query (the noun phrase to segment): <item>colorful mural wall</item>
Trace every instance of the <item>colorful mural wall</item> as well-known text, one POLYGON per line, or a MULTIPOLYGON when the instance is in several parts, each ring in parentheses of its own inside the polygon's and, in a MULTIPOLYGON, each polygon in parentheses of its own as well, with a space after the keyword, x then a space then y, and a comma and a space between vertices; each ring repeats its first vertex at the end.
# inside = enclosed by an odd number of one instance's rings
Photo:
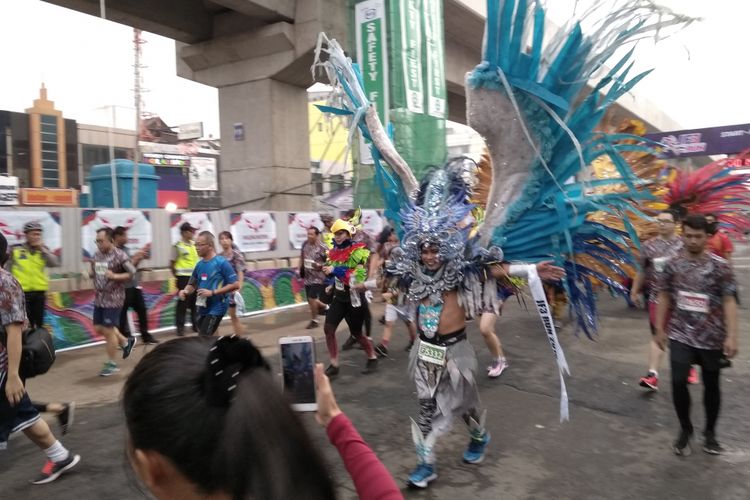
MULTIPOLYGON (((45 316, 45 322, 54 336, 56 349, 75 347, 99 341, 104 339, 95 333, 92 322, 94 295, 93 289, 69 292, 52 292, 48 294, 47 309, 45 316)), ((267 270, 246 271, 242 292, 246 307, 246 314, 305 302, 304 284, 297 277, 294 269, 271 269, 267 270)), ((162 328, 170 328, 174 326, 176 295, 175 281, 171 279, 163 282, 142 282, 143 293, 149 313, 149 329, 153 331, 162 328)))

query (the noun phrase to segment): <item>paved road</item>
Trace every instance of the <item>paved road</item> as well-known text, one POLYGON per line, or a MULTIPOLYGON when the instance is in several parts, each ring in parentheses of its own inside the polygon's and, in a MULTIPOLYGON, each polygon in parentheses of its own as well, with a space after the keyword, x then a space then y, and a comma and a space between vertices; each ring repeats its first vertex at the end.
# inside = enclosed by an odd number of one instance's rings
MULTIPOLYGON (((750 370, 750 325, 747 305, 741 309, 741 352, 733 368, 722 373, 723 407, 718 431, 729 453, 717 458, 698 452, 684 460, 669 451, 677 426, 668 389, 656 394, 645 394, 636 383, 645 370, 648 337, 645 313, 626 309, 622 302, 601 297, 601 334, 595 342, 575 337, 568 327, 560 334, 572 372, 567 384, 571 400, 571 422, 559 424, 559 390, 553 360, 537 317, 519 305, 510 305, 498 326, 512 367, 498 380, 480 379, 480 389, 493 439, 484 463, 479 466, 464 465, 460 458, 467 439, 463 424, 457 421, 454 432, 440 442, 438 452, 439 478, 428 491, 404 491, 406 498, 454 500, 458 497, 484 499, 662 499, 667 498, 732 500, 749 498, 750 470, 750 385, 746 383, 750 370)), ((29 392, 37 399, 58 397, 83 402, 74 431, 64 441, 83 457, 82 464, 71 474, 48 486, 30 486, 25 483, 42 463, 42 455, 23 438, 11 439, 9 452, 0 454, 0 499, 46 499, 143 498, 129 474, 123 448, 125 438, 121 412, 116 402, 123 377, 105 381, 94 376, 101 360, 100 347, 62 354, 52 374, 30 382, 29 392)), ((365 360, 360 350, 343 353, 343 371, 333 387, 342 406, 400 484, 414 463, 407 419, 416 409, 412 386, 406 376, 405 331, 397 329, 393 358, 383 361, 381 373, 367 377, 358 374, 365 360)), ((304 333, 305 314, 299 309, 246 321, 253 337, 272 358, 277 336, 304 333)), ((323 450, 337 478, 341 499, 357 498, 337 455, 309 414, 301 418, 323 450)), ((468 330, 483 366, 490 360, 473 322, 468 330)), ((695 421, 699 429, 703 420, 699 387, 693 387, 695 421)), ((739 268, 738 273, 746 298, 750 289, 750 270, 739 268)), ((737 253, 747 262, 747 248, 737 253)), ((318 353, 325 353, 324 344, 318 343, 318 353)))

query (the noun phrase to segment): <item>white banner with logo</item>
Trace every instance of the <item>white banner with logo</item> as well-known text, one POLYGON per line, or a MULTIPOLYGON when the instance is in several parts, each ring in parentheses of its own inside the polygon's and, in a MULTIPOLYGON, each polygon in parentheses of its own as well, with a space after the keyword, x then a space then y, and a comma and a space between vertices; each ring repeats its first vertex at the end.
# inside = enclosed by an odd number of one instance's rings
POLYGON ((235 244, 239 247, 241 252, 257 252, 270 251, 276 249, 277 237, 276 223, 272 214, 265 212, 249 212, 235 213, 231 215, 231 231, 235 244))
POLYGON ((186 222, 196 229, 196 236, 203 231, 208 231, 214 234, 218 240, 218 236, 215 232, 214 226, 209 217, 208 212, 188 212, 184 213, 171 215, 171 225, 170 232, 171 242, 173 245, 178 242, 181 238, 180 226, 186 222))
POLYGON ((447 102, 444 63, 444 52, 442 0, 425 0, 422 5, 422 10, 424 25, 424 33, 426 60, 427 111, 429 115, 439 118, 446 118, 447 102))
POLYGON ((33 211, 23 211, 8 210, 4 211, 0 211, 0 231, 5 237, 8 243, 9 248, 14 245, 25 243, 25 238, 23 230, 24 225, 30 222, 34 222, 39 223, 42 227, 43 234, 42 236, 44 244, 54 253, 59 256, 62 249, 62 231, 59 212, 33 211))
POLYGON ((18 187, 19 185, 17 177, 11 176, 0 176, 0 205, 5 206, 9 206, 18 205, 18 198, 19 192, 18 187))
POLYGON ((535 265, 527 265, 527 277, 530 290, 543 324, 547 336, 558 366, 559 375, 561 387, 560 404, 560 417, 561 421, 569 420, 569 410, 568 397, 564 377, 565 374, 570 375, 569 368, 562 347, 559 342, 550 308, 548 304, 541 280, 538 275, 535 265))
POLYGON ((215 158, 203 157, 190 157, 189 180, 189 186, 191 191, 218 191, 217 163, 215 158))
POLYGON ((312 212, 305 212, 303 213, 293 213, 289 214, 289 221, 288 226, 290 247, 293 249, 301 249, 307 238, 307 230, 311 227, 317 227, 320 231, 323 227, 323 224, 318 213, 312 212))
POLYGON ((91 259, 97 249, 95 241, 97 232, 100 228, 108 227, 113 229, 119 226, 127 228, 128 240, 127 246, 134 251, 150 248, 153 239, 152 234, 152 226, 148 211, 104 209, 106 210, 83 210, 82 215, 82 225, 81 232, 83 255, 84 259, 91 259))

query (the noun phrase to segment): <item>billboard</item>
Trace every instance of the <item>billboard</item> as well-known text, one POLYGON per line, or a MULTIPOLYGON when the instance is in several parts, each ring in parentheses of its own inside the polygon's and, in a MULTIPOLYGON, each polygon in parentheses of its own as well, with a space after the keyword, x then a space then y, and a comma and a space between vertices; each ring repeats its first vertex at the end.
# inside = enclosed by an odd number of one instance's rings
POLYGON ((664 144, 664 148, 659 151, 659 158, 668 158, 715 155, 720 154, 736 154, 750 148, 750 124, 742 124, 740 125, 726 126, 654 133, 644 135, 645 138, 664 144))

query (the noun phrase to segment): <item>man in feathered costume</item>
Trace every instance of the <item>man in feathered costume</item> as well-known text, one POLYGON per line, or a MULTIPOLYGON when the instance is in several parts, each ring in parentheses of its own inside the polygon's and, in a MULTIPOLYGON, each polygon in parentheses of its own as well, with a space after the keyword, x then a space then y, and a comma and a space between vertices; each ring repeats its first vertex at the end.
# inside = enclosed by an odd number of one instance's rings
MULTIPOLYGON (((505 280, 509 275, 526 276, 526 266, 512 266, 503 261, 502 252, 496 246, 484 251, 468 238, 472 227, 465 222, 474 206, 468 202, 468 187, 464 181, 463 159, 458 159, 428 175, 423 182, 415 203, 401 211, 403 227, 402 252, 391 258, 389 272, 401 276, 407 299, 417 304, 416 320, 419 339, 410 352, 409 370, 416 385, 419 411, 416 421, 412 420, 412 432, 419 460, 417 467, 409 476, 408 481, 411 486, 423 488, 436 477, 434 448, 436 439, 450 429, 455 416, 461 416, 469 429, 471 437, 463 458, 466 463, 476 464, 482 461, 490 436, 485 427, 486 412, 481 411, 476 382, 478 360, 465 332, 466 318, 479 314, 485 305, 497 302, 495 280, 505 280)), ((546 261, 535 266, 539 276, 548 279, 561 279, 565 270, 546 261)))
MULTIPOLYGON (((593 131, 608 107, 646 74, 627 79, 632 51, 624 55, 593 88, 586 88, 586 82, 602 69, 609 57, 624 45, 667 26, 685 23, 685 19, 659 9, 647 0, 627 0, 615 9, 602 12, 603 1, 583 17, 588 21, 598 12, 601 18, 588 37, 583 34, 581 19, 573 19, 552 36, 545 36, 545 10, 540 2, 488 0, 483 60, 466 78, 468 124, 485 138, 492 160, 493 172, 485 220, 471 238, 469 195, 458 160, 432 172, 420 185, 407 164, 395 150, 363 88, 360 74, 335 41, 322 36, 315 54, 331 85, 340 90, 338 106, 319 106, 322 111, 352 116, 352 122, 372 144, 375 174, 386 204, 385 216, 399 226, 404 258, 391 261, 391 272, 400 275, 409 299, 416 301, 419 344, 412 349, 410 366, 419 397, 419 414, 412 427, 419 463, 408 479, 410 486, 425 487, 436 477, 433 447, 437 437, 448 430, 455 415, 462 415, 472 435, 463 459, 470 463, 480 463, 489 439, 476 388, 476 357, 465 335, 465 318, 474 317, 497 299, 497 280, 516 275, 526 277, 559 369, 561 388, 561 420, 569 417, 563 374, 568 370, 539 278, 560 279, 564 270, 547 261, 552 258, 567 271, 566 285, 578 326, 591 336, 596 330, 596 313, 591 280, 596 279, 625 294, 623 286, 598 271, 598 266, 616 267, 623 262, 632 262, 630 235, 586 220, 586 215, 598 210, 624 214, 642 194, 634 187, 637 179, 620 155, 616 138, 593 131), (568 182, 602 154, 613 159, 622 177, 605 181, 626 187, 625 192, 594 194, 587 182, 568 182), (507 262, 540 262, 536 265, 511 264, 507 262), (661 22, 649 21, 656 12, 661 22)), ((626 146, 630 150, 646 147, 638 144, 626 146)))

